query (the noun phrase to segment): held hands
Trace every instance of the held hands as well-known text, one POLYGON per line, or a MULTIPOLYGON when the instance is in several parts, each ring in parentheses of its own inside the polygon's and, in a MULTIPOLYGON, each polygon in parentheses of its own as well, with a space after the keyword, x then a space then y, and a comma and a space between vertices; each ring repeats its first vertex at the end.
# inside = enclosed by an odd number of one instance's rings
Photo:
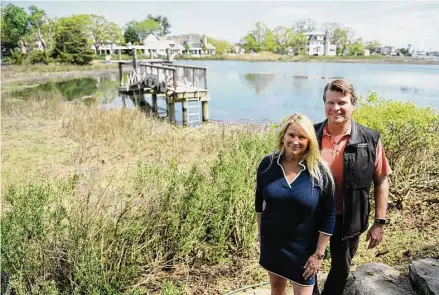
POLYGON ((324 261, 320 258, 314 253, 308 259, 304 267, 305 269, 303 276, 306 279, 308 279, 316 275, 320 269, 322 265, 322 261, 324 261))
POLYGON ((374 223, 367 233, 366 240, 366 242, 370 240, 368 247, 368 249, 371 249, 376 247, 381 242, 383 237, 384 231, 382 226, 374 223))

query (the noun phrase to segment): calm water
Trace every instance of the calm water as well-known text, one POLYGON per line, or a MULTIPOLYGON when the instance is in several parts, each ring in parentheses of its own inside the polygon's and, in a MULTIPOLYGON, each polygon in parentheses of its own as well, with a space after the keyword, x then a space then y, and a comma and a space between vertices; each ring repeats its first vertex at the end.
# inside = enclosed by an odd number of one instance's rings
MULTIPOLYGON (((413 101, 422 106, 430 106, 439 111, 439 65, 373 64, 323 63, 292 63, 258 62, 222 61, 177 61, 175 63, 208 67, 208 89, 212 98, 209 104, 210 118, 214 120, 241 122, 277 122, 282 118, 296 112, 306 113, 314 122, 323 119, 322 90, 326 83, 332 79, 341 77, 351 81, 359 93, 365 97, 369 91, 376 91, 381 97, 402 101, 413 101)), ((13 95, 31 97, 46 91, 58 91, 69 100, 91 95, 99 99, 102 107, 107 108, 121 108, 125 102, 126 107, 134 107, 133 102, 128 98, 124 99, 117 94, 118 80, 117 74, 97 77, 42 85, 36 89, 13 95)), ((165 106, 164 101, 159 99, 159 107, 161 113, 165 113, 165 106)), ((177 120, 181 120, 180 105, 176 105, 177 113, 177 120)))

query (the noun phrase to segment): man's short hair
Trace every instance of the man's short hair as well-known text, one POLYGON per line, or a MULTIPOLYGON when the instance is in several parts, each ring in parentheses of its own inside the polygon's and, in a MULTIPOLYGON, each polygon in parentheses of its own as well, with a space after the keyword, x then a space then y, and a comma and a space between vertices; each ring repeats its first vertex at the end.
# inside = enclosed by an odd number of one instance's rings
POLYGON ((333 91, 343 93, 344 96, 350 95, 352 105, 356 105, 357 101, 357 95, 355 90, 353 86, 347 81, 343 79, 336 79, 326 85, 324 89, 323 96, 323 100, 325 103, 326 99, 326 93, 329 89, 329 91, 333 91))

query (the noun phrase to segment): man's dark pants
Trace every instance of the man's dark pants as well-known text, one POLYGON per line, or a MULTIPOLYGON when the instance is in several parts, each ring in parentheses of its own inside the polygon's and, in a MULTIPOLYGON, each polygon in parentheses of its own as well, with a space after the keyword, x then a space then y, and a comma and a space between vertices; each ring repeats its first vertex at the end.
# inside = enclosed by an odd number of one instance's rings
MULTIPOLYGON (((346 284, 346 280, 349 274, 352 259, 357 251, 360 235, 354 237, 343 241, 342 238, 342 215, 337 214, 334 232, 330 239, 331 268, 325 283, 322 295, 342 295, 346 284)), ((313 294, 318 294, 318 288, 316 283, 313 294)))

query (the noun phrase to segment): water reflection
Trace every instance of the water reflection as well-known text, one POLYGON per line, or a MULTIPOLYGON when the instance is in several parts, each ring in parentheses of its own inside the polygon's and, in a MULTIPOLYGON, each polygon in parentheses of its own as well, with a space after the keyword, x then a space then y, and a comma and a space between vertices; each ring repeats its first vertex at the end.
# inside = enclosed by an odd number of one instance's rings
POLYGON ((122 100, 118 93, 119 84, 117 74, 109 74, 100 76, 74 79, 66 81, 45 83, 33 88, 29 88, 22 90, 13 92, 8 96, 24 100, 31 99, 36 100, 53 99, 57 98, 66 101, 80 100, 86 104, 89 105, 97 103, 102 106, 121 106, 122 100))
POLYGON ((268 87, 274 83, 276 76, 275 74, 254 73, 247 73, 244 75, 244 79, 247 83, 247 85, 250 85, 255 91, 257 95, 258 95, 268 87))

